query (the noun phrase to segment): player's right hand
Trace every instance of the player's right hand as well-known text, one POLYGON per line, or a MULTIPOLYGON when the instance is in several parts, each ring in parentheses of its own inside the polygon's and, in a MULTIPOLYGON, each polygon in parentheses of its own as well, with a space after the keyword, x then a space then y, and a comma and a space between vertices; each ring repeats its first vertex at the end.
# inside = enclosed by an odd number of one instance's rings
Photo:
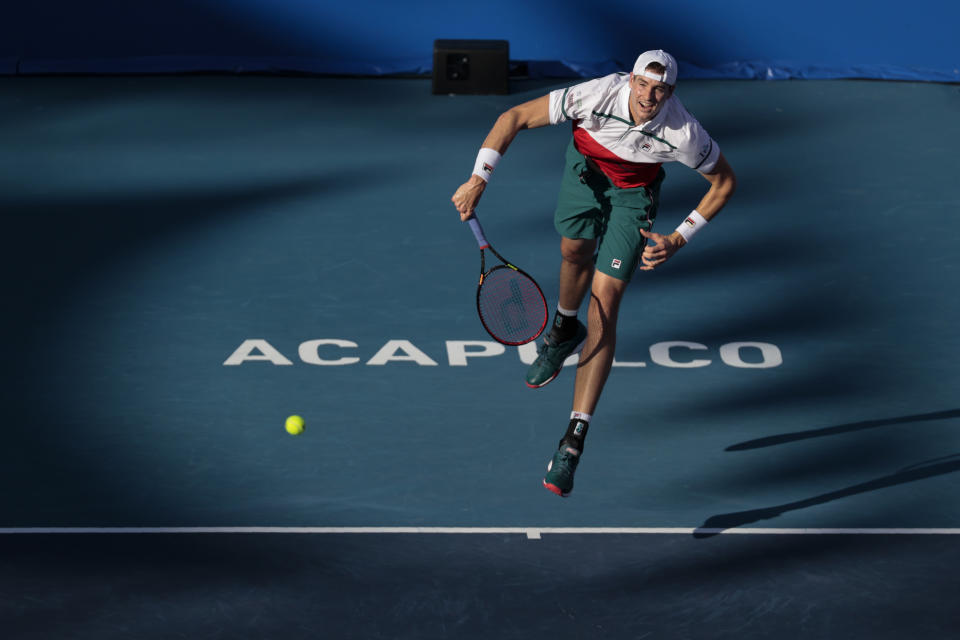
POLYGON ((451 199, 455 207, 460 215, 461 221, 465 221, 472 217, 477 204, 485 189, 487 184, 483 179, 476 175, 472 175, 470 179, 458 188, 451 199))

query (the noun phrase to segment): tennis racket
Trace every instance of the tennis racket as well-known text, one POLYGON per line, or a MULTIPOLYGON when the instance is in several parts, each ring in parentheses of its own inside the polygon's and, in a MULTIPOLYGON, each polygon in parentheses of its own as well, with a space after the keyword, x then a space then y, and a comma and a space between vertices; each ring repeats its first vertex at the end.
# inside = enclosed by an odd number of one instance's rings
POLYGON ((479 245, 481 254, 479 283, 477 290, 477 310, 483 327, 497 342, 512 346, 523 345, 536 339, 543 332, 548 320, 548 309, 543 293, 533 278, 503 258, 488 242, 475 214, 467 221, 479 245), (485 253, 487 249, 503 263, 485 270, 485 253))

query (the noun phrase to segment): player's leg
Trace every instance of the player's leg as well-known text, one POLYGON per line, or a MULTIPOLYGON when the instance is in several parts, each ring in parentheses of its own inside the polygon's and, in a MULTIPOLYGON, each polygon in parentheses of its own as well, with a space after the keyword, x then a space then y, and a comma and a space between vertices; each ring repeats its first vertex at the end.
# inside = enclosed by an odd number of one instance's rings
MULTIPOLYGON (((562 264, 560 270, 558 304, 551 328, 546 339, 553 344, 559 344, 575 338, 578 333, 583 333, 582 326, 577 319, 578 313, 586 294, 590 287, 594 270, 593 258, 597 243, 595 239, 580 239, 562 238, 561 245, 562 264)), ((582 343, 583 336, 581 334, 577 347, 582 343)))
POLYGON ((639 263, 646 241, 639 231, 651 230, 657 211, 659 190, 663 172, 652 186, 611 191, 612 208, 596 257, 595 274, 592 281, 591 299, 588 311, 588 337, 581 354, 576 377, 573 407, 573 414, 587 415, 586 422, 592 416, 612 367, 615 353, 618 315, 622 299, 639 263))
POLYGON ((567 358, 581 349, 587 333, 586 327, 578 318, 578 311, 590 286, 594 268, 593 258, 599 237, 605 225, 606 211, 598 204, 595 190, 583 177, 587 169, 584 157, 578 153, 571 143, 569 147, 554 219, 555 226, 561 237, 561 261, 558 304, 553 323, 538 350, 538 355, 527 371, 526 384, 532 388, 540 388, 555 379, 567 358))
POLYGON ((658 181, 652 189, 640 188, 615 192, 612 198, 616 200, 599 244, 588 312, 588 334, 580 356, 575 383, 573 410, 565 433, 549 465, 542 484, 557 495, 566 496, 572 491, 575 472, 580 461, 591 420, 612 367, 616 345, 617 324, 620 306, 628 284, 640 259, 646 241, 638 230, 650 228, 657 209, 658 181))
POLYGON ((566 309, 575 310, 579 309, 590 286, 594 270, 594 262, 593 258, 597 243, 596 239, 573 239, 563 237, 561 241, 561 254, 562 258, 559 281, 559 292, 558 305, 566 309))
POLYGON ((594 275, 588 312, 588 334, 580 356, 575 383, 573 410, 567 429, 549 465, 543 483, 546 488, 560 496, 567 496, 573 489, 574 474, 583 451, 588 428, 594 411, 612 367, 616 344, 616 330, 620 304, 627 285, 625 281, 598 272, 594 275))
POLYGON ((578 318, 578 310, 590 286, 594 271, 593 256, 596 245, 595 239, 574 239, 563 237, 561 244, 562 261, 560 271, 558 305, 551 328, 538 349, 538 356, 527 370, 526 383, 530 388, 540 388, 552 381, 559 373, 566 358, 580 350, 587 336, 587 329, 578 318))
POLYGON ((593 415, 612 366, 616 345, 617 324, 620 305, 627 286, 627 281, 614 278, 602 272, 597 272, 594 277, 588 313, 588 336, 581 353, 577 371, 574 394, 573 411, 588 415, 593 415))

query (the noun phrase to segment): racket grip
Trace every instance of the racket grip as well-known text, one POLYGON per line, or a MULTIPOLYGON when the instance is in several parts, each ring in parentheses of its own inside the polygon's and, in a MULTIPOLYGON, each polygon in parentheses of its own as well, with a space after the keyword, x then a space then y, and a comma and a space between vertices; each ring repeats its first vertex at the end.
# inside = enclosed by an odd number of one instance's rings
POLYGON ((475 212, 474 215, 470 218, 467 221, 481 249, 483 249, 489 246, 487 239, 486 239, 475 212))

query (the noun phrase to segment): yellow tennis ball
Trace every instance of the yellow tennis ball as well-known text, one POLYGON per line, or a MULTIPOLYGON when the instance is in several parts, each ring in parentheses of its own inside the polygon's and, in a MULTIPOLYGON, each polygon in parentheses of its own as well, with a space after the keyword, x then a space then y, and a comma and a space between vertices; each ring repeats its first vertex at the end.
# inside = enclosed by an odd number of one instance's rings
POLYGON ((286 419, 285 426, 286 431, 292 435, 299 435, 304 431, 305 425, 303 418, 298 415, 291 415, 286 419))

